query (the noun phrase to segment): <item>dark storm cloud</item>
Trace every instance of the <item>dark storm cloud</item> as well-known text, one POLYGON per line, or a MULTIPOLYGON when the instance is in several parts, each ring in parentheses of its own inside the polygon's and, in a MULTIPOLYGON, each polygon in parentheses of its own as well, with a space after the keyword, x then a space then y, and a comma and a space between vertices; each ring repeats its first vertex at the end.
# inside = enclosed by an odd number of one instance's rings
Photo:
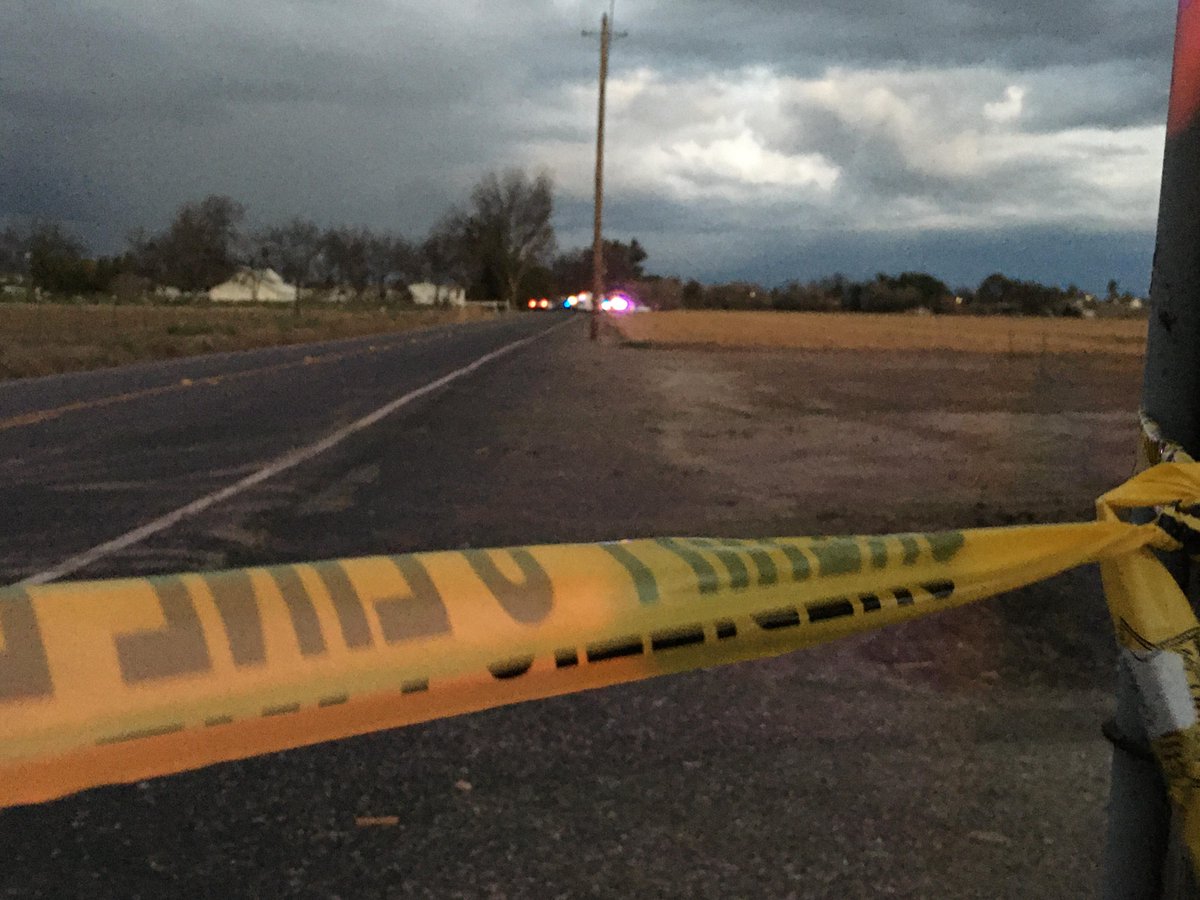
POLYGON ((1147 261, 1153 252, 1153 233, 1143 232, 1117 233, 1075 233, 1054 229, 1026 227, 992 231, 928 231, 892 234, 873 234, 826 232, 802 235, 797 239, 772 242, 771 235, 760 235, 747 250, 740 274, 773 283, 795 278, 808 279, 839 271, 853 278, 868 278, 879 271, 894 273, 907 270, 931 271, 954 288, 971 288, 993 272, 1065 286, 1071 282, 1100 294, 1109 278, 1116 278, 1126 289, 1145 292, 1149 275, 1147 261))
POLYGON ((764 62, 801 74, 812 74, 830 63, 874 66, 899 64, 949 66, 998 63, 1016 69, 1117 60, 1161 64, 1164 44, 1169 46, 1174 18, 1157 0, 1062 0, 1055 2, 1040 0, 897 0, 883 4, 872 0, 820 0, 796 3, 789 0, 693 0, 668 4, 637 4, 636 38, 629 43, 641 60, 709 69, 713 64, 734 66, 764 62))
POLYGON ((1022 227, 992 229, 871 232, 833 227, 775 228, 768 213, 756 224, 737 223, 736 209, 714 203, 703 218, 688 214, 690 209, 665 201, 632 201, 614 205, 613 216, 627 226, 614 236, 627 240, 631 237, 687 265, 676 268, 660 263, 661 272, 703 280, 755 279, 769 285, 794 280, 808 280, 839 272, 853 278, 868 278, 880 271, 926 270, 955 287, 970 287, 997 270, 1013 277, 1066 285, 1072 282, 1100 292, 1109 278, 1117 278, 1126 289, 1145 291, 1149 277, 1148 262, 1153 250, 1153 233, 1146 230, 1082 232, 1050 227, 1022 227))
POLYGON ((429 226, 430 206, 444 205, 464 186, 452 170, 459 165, 479 172, 494 164, 495 135, 504 135, 503 119, 519 102, 525 68, 512 60, 535 58, 526 48, 498 47, 463 29, 457 19, 415 4, 409 11, 390 3, 256 3, 252 17, 234 3, 183 4, 166 11, 158 4, 26 4, 0 38, 0 137, 8 151, 0 192, 0 217, 64 216, 106 250, 132 225, 160 221, 191 192, 229 191, 265 214, 292 213, 380 224, 391 219, 406 228, 429 226), (46 184, 70 185, 84 172, 103 192, 125 198, 115 222, 95 218, 94 197, 79 192, 74 202, 40 203, 46 184), (441 191, 424 189, 406 218, 398 187, 447 180, 441 191))
MULTIPOLYGON (((32 115, 100 120, 129 117, 152 119, 163 116, 179 123, 206 122, 240 104, 299 105, 334 103, 340 106, 380 109, 399 102, 442 102, 466 87, 455 66, 441 66, 424 78, 412 78, 437 58, 428 45, 392 49, 407 56, 412 72, 382 52, 383 34, 367 36, 346 47, 304 29, 234 28, 231 20, 212 14, 213 24, 161 17, 145 22, 122 13, 119 5, 103 10, 51 4, 43 12, 19 19, 4 35, 3 90, 7 109, 32 115)), ((232 14, 234 5, 208 4, 232 14)))
MULTIPOLYGON (((476 0, 418 3, 413 0, 198 0, 169 4, 145 0, 10 0, 0 47, 0 222, 48 215, 68 221, 99 250, 115 250, 133 226, 159 227, 181 201, 222 191, 243 199, 260 221, 302 213, 323 222, 356 222, 418 234, 434 223, 483 171, 507 165, 551 165, 562 187, 558 220, 565 241, 586 235, 596 44, 578 32, 596 25, 603 3, 556 0, 503 5, 476 0)), ((1089 139, 1082 164, 1058 135, 1073 129, 1113 131, 1156 126, 1163 121, 1173 17, 1159 2, 1104 0, 905 0, 884 4, 862 0, 675 0, 620 0, 617 25, 632 32, 613 51, 614 86, 646 71, 664 83, 660 93, 632 90, 614 100, 611 224, 620 232, 644 231, 654 262, 684 270, 701 234, 722 230, 763 273, 773 273, 772 251, 826 229, 847 252, 877 253, 878 212, 914 203, 977 230, 980 210, 1018 195, 1069 206, 1103 155, 1103 140, 1089 139), (890 85, 911 114, 943 117, 940 131, 855 115, 876 83, 890 85), (1018 129, 992 135, 977 124, 983 104, 1003 104, 1007 88, 1022 89, 1018 129), (946 151, 930 165, 915 150, 931 135, 949 140, 960 132, 979 132, 981 150, 946 151), (987 141, 1027 139, 1032 149, 968 166, 971 153, 992 154, 987 141), (775 106, 756 106, 758 89, 792 92, 775 106), (832 73, 838 98, 826 102, 813 84, 832 73), (765 208, 774 218, 775 241, 754 226, 765 208), (815 187, 829 165, 841 172, 834 188, 815 187)))
POLYGON ((1071 67, 1053 66, 1027 76, 1025 80, 1033 90, 1027 107, 1025 122, 1027 128, 1034 131, 1051 131, 1077 127, 1116 128, 1147 125, 1160 126, 1165 123, 1169 83, 1169 74, 1165 59, 1160 52, 1160 58, 1150 63, 1139 61, 1107 61, 1071 67))

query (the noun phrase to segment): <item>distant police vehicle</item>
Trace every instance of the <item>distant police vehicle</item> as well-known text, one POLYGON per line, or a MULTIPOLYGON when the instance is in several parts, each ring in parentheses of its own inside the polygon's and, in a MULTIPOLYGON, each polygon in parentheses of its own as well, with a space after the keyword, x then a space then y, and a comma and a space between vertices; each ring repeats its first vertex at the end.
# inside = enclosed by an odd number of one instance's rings
MULTIPOLYGON (((527 301, 527 308, 531 311, 550 311, 562 309, 585 312, 590 312, 593 308, 593 296, 591 292, 581 292, 562 299, 532 298, 527 301)), ((602 297, 600 307, 602 311, 617 313, 637 311, 644 309, 631 296, 622 291, 615 291, 602 297)))

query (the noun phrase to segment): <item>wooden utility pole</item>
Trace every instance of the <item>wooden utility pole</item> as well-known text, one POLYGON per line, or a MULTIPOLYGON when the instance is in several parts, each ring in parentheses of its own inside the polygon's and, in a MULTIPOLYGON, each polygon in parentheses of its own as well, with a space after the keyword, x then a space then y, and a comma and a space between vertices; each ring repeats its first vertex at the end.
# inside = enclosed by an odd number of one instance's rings
POLYGON ((604 138, 607 76, 609 51, 611 40, 611 24, 608 14, 603 14, 601 22, 600 45, 599 93, 594 199, 593 285, 590 324, 590 337, 592 341, 598 340, 600 307, 605 288, 604 284, 605 276, 603 253, 603 234, 602 227, 604 138))
MULTIPOLYGON (((613 36, 612 27, 615 10, 615 0, 608 13, 602 15, 600 33, 599 97, 594 194, 594 227, 592 305, 590 316, 590 337, 593 341, 598 339, 601 310, 600 306, 605 290, 605 274, 603 254, 603 183, 606 95, 609 53, 613 36)), ((584 31, 585 38, 595 36, 594 32, 584 31)))

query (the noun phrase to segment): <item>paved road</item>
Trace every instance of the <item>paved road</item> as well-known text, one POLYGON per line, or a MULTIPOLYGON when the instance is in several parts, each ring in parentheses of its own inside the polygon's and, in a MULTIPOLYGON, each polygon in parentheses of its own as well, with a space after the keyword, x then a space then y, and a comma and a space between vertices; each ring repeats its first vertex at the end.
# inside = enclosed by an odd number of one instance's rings
MULTIPOLYGON (((496 323, 440 327, 419 332, 228 354, 136 366, 115 370, 0 383, 0 503, 9 525, 0 537, 0 578, 6 583, 25 578, 241 479, 288 452, 314 442, 404 394, 553 324, 553 317, 522 317, 496 323)), ((112 557, 72 575, 79 577, 155 569, 152 561, 137 558, 137 546, 132 555, 112 557)), ((179 561, 165 558, 161 567, 170 569, 179 561)))
MULTIPOLYGON (((265 757, 0 813, 0 896, 23 897, 877 897, 1083 897, 1095 894, 1108 753, 1097 729, 1106 709, 1107 626, 1089 574, 1081 574, 998 602, 803 654, 522 705, 265 757), (394 827, 356 828, 358 816, 396 816, 394 827)), ((889 390, 929 411, 951 402, 963 379, 931 377, 928 359, 826 355, 668 353, 589 344, 575 321, 410 406, 316 458, 87 568, 96 576, 373 553, 676 533, 778 534, 968 523, 978 508, 954 502, 897 521, 883 517, 920 486, 882 479, 866 499, 831 504, 825 478, 779 480, 792 454, 812 459, 870 431, 878 417, 839 397, 845 416, 804 410, 849 385, 866 395, 889 390), (762 426, 781 431, 769 461, 762 426)), ((160 385, 172 389, 0 430, 0 504, 10 523, 0 541, 0 575, 19 579, 235 480, 446 372, 552 325, 553 319, 531 316, 387 340, 349 342, 331 350, 364 352, 304 365, 325 351, 299 348, 0 387, 0 420, 160 385), (206 386, 196 378, 236 370, 256 373, 206 386)), ((1022 521, 1030 512, 1006 489, 986 512, 1022 521)), ((981 472, 1013 451, 976 442, 981 472)), ((1133 408, 1131 399, 1106 386, 1098 403, 1133 408)), ((1071 497, 1087 502, 1091 483, 1071 497)), ((1016 368, 1004 382, 1024 384, 1016 368)))

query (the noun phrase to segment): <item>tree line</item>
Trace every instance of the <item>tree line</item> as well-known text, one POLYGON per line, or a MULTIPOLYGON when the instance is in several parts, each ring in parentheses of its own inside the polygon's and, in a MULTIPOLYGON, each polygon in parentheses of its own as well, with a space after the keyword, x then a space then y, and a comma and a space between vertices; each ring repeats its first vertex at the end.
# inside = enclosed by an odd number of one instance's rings
POLYGON ((894 275, 879 273, 869 280, 857 281, 840 274, 806 282, 794 281, 770 289, 747 281, 706 286, 695 280, 677 284, 671 304, 680 308, 703 309, 895 313, 919 311, 934 314, 959 313, 1079 317, 1104 312, 1138 311, 1142 301, 1127 291, 1122 291, 1118 282, 1110 279, 1105 296, 1097 297, 1072 284, 1064 288, 992 273, 974 287, 962 286, 953 289, 932 274, 912 271, 894 275))
MULTIPOLYGON (((246 228, 246 206, 228 196, 215 195, 181 205, 165 228, 153 233, 140 228, 128 235, 124 252, 110 257, 91 258, 83 242, 56 221, 0 231, 0 274, 18 275, 29 285, 52 295, 138 297, 165 286, 185 295, 201 295, 242 268, 272 268, 307 296, 322 292, 342 300, 385 304, 404 301, 408 285, 422 281, 462 286, 472 300, 498 300, 516 307, 529 297, 561 297, 591 288, 593 256, 591 247, 559 251, 553 227, 553 184, 548 174, 512 169, 480 178, 464 203, 451 208, 423 239, 414 240, 393 231, 347 226, 322 227, 301 217, 251 230, 246 228)), ((607 286, 630 291, 653 308, 807 311, 973 313, 1036 315, 1086 315, 1098 308, 1097 300, 1074 285, 1063 288, 991 274, 975 287, 952 288, 927 272, 882 273, 861 282, 839 275, 770 287, 744 282, 709 285, 646 274, 647 249, 635 238, 629 241, 605 240, 602 247, 607 286)), ((1111 280, 1106 297, 1108 310, 1136 308, 1135 298, 1111 280)))
POLYGON ((349 226, 322 227, 302 217, 252 230, 246 228, 246 207, 230 197, 215 195, 180 206, 167 226, 156 233, 139 228, 128 235, 124 251, 111 257, 91 257, 82 241, 58 222, 40 221, 26 228, 8 227, 0 233, 0 273, 20 276, 31 286, 54 295, 143 294, 163 286, 187 295, 199 295, 231 277, 240 268, 271 268, 300 289, 335 291, 343 298, 385 303, 404 294, 408 284, 424 281, 463 286, 473 298, 516 303, 523 294, 557 290, 557 268, 570 268, 582 250, 557 256, 553 223, 553 186, 549 176, 515 169, 483 176, 464 204, 452 208, 424 238, 415 240, 393 231, 349 226))

